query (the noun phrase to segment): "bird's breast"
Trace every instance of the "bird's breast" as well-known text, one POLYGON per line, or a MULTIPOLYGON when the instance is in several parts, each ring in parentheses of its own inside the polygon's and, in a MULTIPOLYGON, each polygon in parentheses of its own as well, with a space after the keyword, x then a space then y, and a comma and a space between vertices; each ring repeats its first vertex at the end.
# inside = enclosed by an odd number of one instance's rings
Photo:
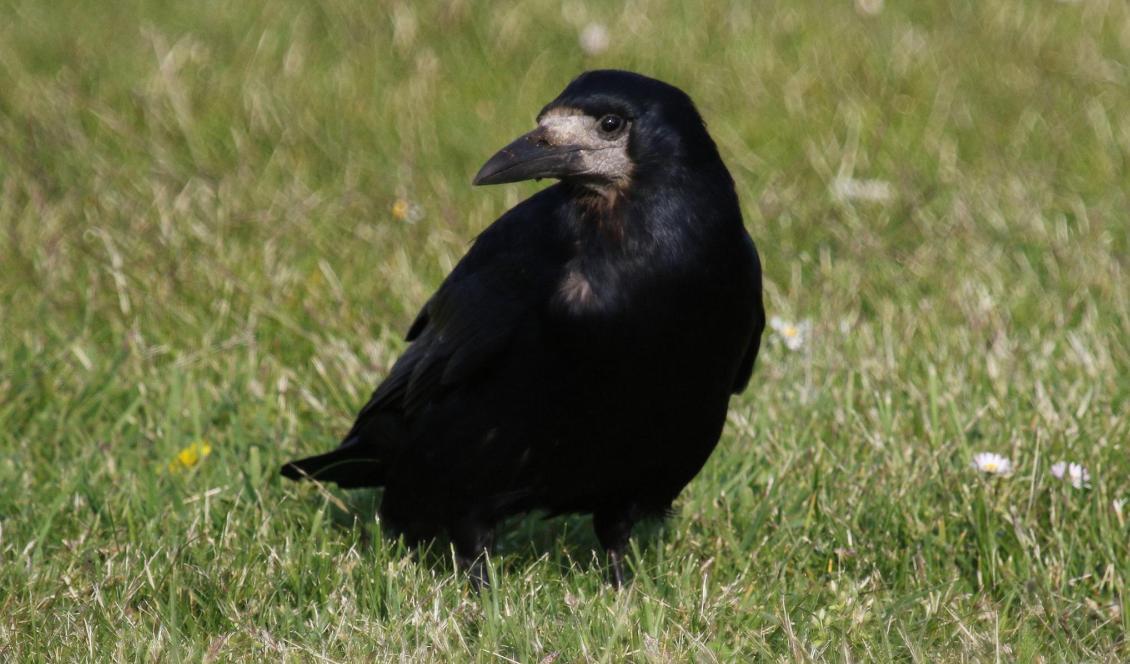
POLYGON ((552 298, 552 307, 559 313, 567 317, 582 318, 598 317, 604 319, 614 316, 616 312, 623 309, 632 296, 630 279, 625 279, 621 272, 608 265, 593 265, 591 261, 575 259, 566 264, 559 277, 552 298))
POLYGON ((582 311, 596 303, 597 297, 590 280, 579 268, 569 268, 559 282, 556 296, 565 307, 573 311, 582 311))

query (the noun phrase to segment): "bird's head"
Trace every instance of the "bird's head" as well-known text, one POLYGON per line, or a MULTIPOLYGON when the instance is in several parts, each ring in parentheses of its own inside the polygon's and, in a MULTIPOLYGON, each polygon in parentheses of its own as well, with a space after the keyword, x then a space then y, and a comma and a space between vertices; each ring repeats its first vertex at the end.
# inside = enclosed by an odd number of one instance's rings
POLYGON ((632 183, 663 173, 669 173, 677 166, 693 168, 720 162, 717 151, 691 99, 677 87, 634 73, 615 70, 587 71, 573 81, 551 102, 542 109, 537 118, 537 128, 519 137, 490 158, 474 178, 474 185, 496 184, 543 178, 555 178, 579 184, 606 195, 626 191, 632 183))

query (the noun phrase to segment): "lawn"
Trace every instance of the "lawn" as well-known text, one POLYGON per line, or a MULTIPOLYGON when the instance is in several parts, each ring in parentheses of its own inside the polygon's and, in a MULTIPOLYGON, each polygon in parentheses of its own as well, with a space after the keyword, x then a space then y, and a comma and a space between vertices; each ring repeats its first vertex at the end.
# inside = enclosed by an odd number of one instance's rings
POLYGON ((100 3, 0 0, 0 661, 437 661, 529 662, 891 660, 1124 661, 1130 658, 1130 279, 1130 5, 1120 1, 732 2, 636 0, 621 8, 578 0, 492 3, 301 0, 100 3), (489 154, 532 126, 535 113, 582 69, 629 67, 681 85, 697 102, 732 172, 765 267, 767 309, 803 333, 769 332, 751 387, 734 400, 720 447, 665 522, 641 530, 633 542, 632 585, 620 593, 606 587, 587 519, 519 520, 506 531, 491 562, 498 582, 480 596, 456 573, 445 541, 417 554, 381 534, 375 494, 283 482, 276 473, 283 460, 330 448, 401 351, 409 321, 479 231, 542 183, 472 189, 469 179, 489 154), (971 465, 979 452, 1000 453, 1014 466, 1007 477, 971 465), (1077 486, 1050 472, 1059 460, 1083 464, 1091 477, 1077 486), (607 50, 593 38, 591 23, 607 26, 607 50))

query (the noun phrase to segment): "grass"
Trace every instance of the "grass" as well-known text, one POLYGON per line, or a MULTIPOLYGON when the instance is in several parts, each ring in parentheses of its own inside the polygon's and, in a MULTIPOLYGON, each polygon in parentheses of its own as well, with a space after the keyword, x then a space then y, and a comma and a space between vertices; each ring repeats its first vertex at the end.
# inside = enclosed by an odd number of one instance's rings
POLYGON ((1130 659, 1129 528, 1130 466, 1130 223, 1130 8, 1120 1, 895 3, 839 2, 714 3, 640 0, 620 9, 573 1, 492 4, 325 1, 58 3, 0 0, 0 660, 17 662, 93 660, 381 661, 1122 660, 1130 659), (770 313, 813 323, 809 341, 795 352, 770 336, 750 390, 734 400, 722 444, 666 521, 635 538, 634 585, 618 594, 603 585, 586 519, 520 521, 503 537, 492 565, 502 581, 480 598, 455 574, 444 542, 417 557, 381 535, 372 495, 284 483, 275 474, 282 460, 330 447, 403 347, 407 323, 479 231, 538 185, 471 190, 470 175, 577 72, 600 65, 637 69, 682 85, 698 102, 738 183, 749 227, 763 254, 770 313), (584 56, 576 36, 588 21, 606 22, 613 38, 606 54, 584 56), (978 451, 1002 452, 1017 465, 1009 479, 976 474, 969 463, 978 451), (1048 474, 1059 459, 1083 462, 1094 478, 1078 490, 1048 474), (169 465, 194 442, 212 449, 189 468, 169 465))

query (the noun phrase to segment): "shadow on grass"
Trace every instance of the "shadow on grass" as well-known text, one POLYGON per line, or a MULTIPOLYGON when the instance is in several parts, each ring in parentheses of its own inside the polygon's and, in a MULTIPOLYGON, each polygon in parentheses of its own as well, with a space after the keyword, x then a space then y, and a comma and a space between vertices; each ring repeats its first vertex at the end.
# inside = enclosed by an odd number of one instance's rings
MULTIPOLYGON (((496 540, 491 555, 501 575, 519 574, 543 560, 563 577, 579 574, 604 573, 605 559, 591 526, 591 517, 587 515, 567 515, 549 518, 535 512, 509 518, 500 523, 496 531, 496 540)), ((360 489, 336 494, 347 509, 327 500, 325 506, 331 521, 337 527, 357 533, 359 548, 369 554, 378 538, 389 544, 396 541, 396 535, 381 531, 378 516, 382 493, 381 489, 360 489)), ((442 573, 449 572, 453 563, 451 543, 448 537, 442 536, 410 547, 418 563, 442 573)), ((656 518, 639 522, 633 532, 633 542, 644 557, 663 537, 666 520, 656 518)))

